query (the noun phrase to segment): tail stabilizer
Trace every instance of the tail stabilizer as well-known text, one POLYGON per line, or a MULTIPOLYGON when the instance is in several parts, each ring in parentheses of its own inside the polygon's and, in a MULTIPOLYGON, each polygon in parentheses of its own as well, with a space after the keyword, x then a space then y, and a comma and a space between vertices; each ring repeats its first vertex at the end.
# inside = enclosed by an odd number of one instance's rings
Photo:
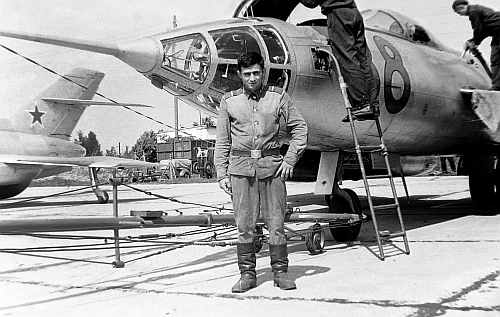
POLYGON ((84 111, 87 108, 83 101, 90 101, 94 96, 104 76, 103 73, 93 70, 82 68, 75 68, 68 75, 64 75, 73 82, 68 81, 67 79, 61 78, 41 93, 35 98, 12 115, 10 119, 11 126, 9 130, 32 134, 36 134, 69 140, 70 136, 84 111), (57 99, 66 100, 83 100, 79 103, 75 102, 73 105, 62 103, 57 103, 52 100, 57 99))
POLYGON ((152 106, 140 104, 132 103, 123 103, 111 102, 101 101, 87 100, 75 99, 55 98, 42 98, 43 101, 50 102, 54 103, 56 105, 61 104, 59 105, 80 106, 104 106, 135 107, 139 107, 152 108, 152 106))

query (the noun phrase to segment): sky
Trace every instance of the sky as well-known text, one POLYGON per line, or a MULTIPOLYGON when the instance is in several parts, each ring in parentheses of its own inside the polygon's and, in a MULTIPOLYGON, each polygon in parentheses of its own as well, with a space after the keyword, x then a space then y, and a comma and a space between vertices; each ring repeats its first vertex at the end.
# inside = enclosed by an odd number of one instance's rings
MULTIPOLYGON (((0 0, 0 29, 37 33, 113 43, 128 41, 159 33, 171 28, 174 14, 179 27, 217 20, 230 18, 240 0, 193 0, 189 1, 167 0, 130 1, 116 0, 94 0, 78 1, 56 0, 0 0)), ((75 130, 73 138, 80 129, 86 136, 90 130, 95 133, 103 151, 119 144, 122 149, 133 146, 144 131, 172 130, 165 125, 174 126, 173 97, 166 92, 155 88, 147 78, 114 57, 64 48, 0 37, 0 43, 61 74, 68 72, 75 67, 86 67, 106 73, 98 92, 111 99, 121 102, 148 104, 154 108, 137 110, 166 124, 161 125, 122 108, 90 107, 83 115, 75 130)), ((451 8, 452 1, 444 0, 356 0, 359 9, 378 8, 388 9, 402 13, 417 21, 446 45, 461 51, 463 43, 473 35, 467 18, 456 15, 451 8)), ((18 108, 25 104, 59 78, 55 75, 5 50, 0 47, 0 117, 7 117, 18 108)), ((189 127, 200 119, 199 112, 180 101, 179 118, 180 126, 189 127)), ((318 9, 311 10, 301 6, 291 16, 290 23, 296 23, 309 18, 322 17, 318 9)), ((500 3, 496 0, 482 0, 478 3, 500 11, 500 3)), ((489 39, 479 47, 489 61, 489 39)))

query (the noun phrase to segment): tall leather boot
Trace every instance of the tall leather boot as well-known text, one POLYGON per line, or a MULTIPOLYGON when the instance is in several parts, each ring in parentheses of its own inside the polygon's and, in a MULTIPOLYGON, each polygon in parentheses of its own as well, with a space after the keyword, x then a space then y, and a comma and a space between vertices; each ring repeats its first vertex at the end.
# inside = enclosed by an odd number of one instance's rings
POLYGON ((237 250, 238 264, 241 275, 239 280, 232 288, 232 293, 243 293, 257 286, 256 272, 255 269, 256 265, 256 261, 255 248, 253 243, 237 243, 237 250))
POLYGON ((272 270, 274 274, 274 286, 280 287, 280 289, 289 290, 296 289, 296 285, 294 281, 287 275, 288 267, 288 260, 287 245, 285 244, 274 245, 270 244, 269 247, 271 260, 271 264, 272 270))

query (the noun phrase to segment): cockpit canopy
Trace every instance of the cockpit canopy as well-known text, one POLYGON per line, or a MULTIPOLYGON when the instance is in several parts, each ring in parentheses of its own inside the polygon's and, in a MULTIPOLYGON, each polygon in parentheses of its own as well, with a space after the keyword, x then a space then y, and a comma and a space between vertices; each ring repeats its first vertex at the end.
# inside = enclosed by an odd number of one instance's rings
MULTIPOLYGON (((173 36, 159 37, 163 50, 163 58, 160 71, 152 76, 152 83, 161 88, 165 89, 175 96, 182 97, 197 108, 216 114, 222 96, 227 92, 241 87, 242 83, 238 75, 237 58, 247 52, 259 52, 264 58, 265 69, 264 80, 265 85, 281 87, 286 90, 293 81, 292 74, 293 62, 291 58, 292 54, 286 40, 277 27, 267 20, 257 17, 269 17, 286 21, 301 2, 297 0, 243 0, 233 15, 238 18, 247 18, 229 20, 224 23, 206 23, 203 29, 187 28, 183 30, 177 29, 173 36)), ((362 12, 367 29, 382 32, 437 49, 446 48, 436 41, 433 36, 411 19, 392 11, 374 10, 366 10, 362 12)), ((298 25, 312 27, 326 37, 326 19, 322 16, 296 24, 298 25)), ((321 69, 323 64, 319 63, 317 69, 321 69)))
POLYGON ((207 42, 201 34, 194 34, 192 35, 184 36, 171 41, 165 41, 164 46, 164 52, 163 67, 172 68, 182 75, 199 83, 203 83, 207 75, 208 67, 210 64, 210 55, 207 42))
MULTIPOLYGON (((370 9, 361 12, 364 18, 366 27, 379 31, 386 32, 406 39, 417 43, 422 44, 442 50, 449 50, 417 22, 401 14, 387 10, 374 10, 370 9)), ((286 21, 297 7, 300 3, 300 0, 243 0, 234 12, 233 17, 270 17, 286 21)), ((303 26, 326 26, 326 18, 315 18, 317 19, 300 22, 296 25, 303 26)), ((320 32, 326 34, 325 32, 320 32)))
POLYGON ((424 44, 442 50, 446 48, 430 33, 421 26, 415 21, 401 14, 387 10, 371 10, 365 10, 361 12, 363 16, 365 24, 365 27, 395 35, 420 44, 424 44))
POLYGON ((159 72, 152 81, 157 86, 167 90, 173 95, 189 99, 196 105, 211 112, 216 113, 221 97, 226 93, 241 87, 242 83, 238 73, 237 61, 238 57, 247 52, 258 52, 264 57, 265 71, 264 81, 267 85, 280 87, 286 89, 290 83, 292 63, 290 50, 281 34, 275 27, 264 22, 256 23, 240 20, 223 26, 219 24, 207 25, 206 31, 188 33, 184 35, 169 37, 160 40, 164 51, 161 69, 166 72, 164 76, 159 72))

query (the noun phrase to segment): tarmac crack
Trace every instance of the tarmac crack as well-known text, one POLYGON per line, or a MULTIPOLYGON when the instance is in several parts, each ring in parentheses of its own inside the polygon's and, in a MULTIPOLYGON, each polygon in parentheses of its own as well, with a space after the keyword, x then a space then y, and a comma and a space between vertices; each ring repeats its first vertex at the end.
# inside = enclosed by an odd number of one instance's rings
MULTIPOLYGON (((499 243, 500 241, 500 240, 485 239, 483 240, 408 240, 408 242, 421 243, 499 243)), ((401 241, 393 241, 396 242, 403 242, 401 241)))
POLYGON ((476 310, 487 311, 496 311, 500 312, 500 306, 493 306, 486 309, 475 306, 463 306, 461 307, 449 306, 449 304, 457 302, 460 299, 474 291, 479 290, 483 286, 490 282, 496 280, 500 275, 500 271, 496 271, 491 273, 468 286, 451 296, 442 300, 439 304, 428 303, 423 307, 413 314, 408 317, 415 317, 426 316, 424 317, 440 316, 444 314, 447 310, 470 311, 476 310))
POLYGON ((182 295, 195 296, 207 298, 216 298, 240 300, 258 300, 281 301, 299 301, 347 305, 357 305, 376 306, 384 308, 410 308, 418 310, 407 317, 418 317, 422 316, 429 317, 443 315, 446 311, 487 312, 500 312, 500 306, 483 307, 481 306, 462 306, 458 307, 449 305, 471 292, 477 290, 485 284, 494 280, 500 275, 500 271, 497 271, 479 280, 455 294, 436 303, 429 302, 423 303, 417 303, 401 302, 390 300, 353 300, 338 298, 320 298, 294 297, 264 296, 243 294, 221 293, 183 292, 159 290, 149 290, 120 285, 114 286, 99 287, 77 286, 60 285, 42 282, 30 282, 6 279, 0 279, 1 282, 25 284, 26 285, 33 285, 58 289, 62 292, 70 290, 81 290, 82 292, 73 294, 15 305, 0 307, 0 311, 44 304, 72 298, 84 296, 110 291, 131 292, 141 294, 152 293, 164 295, 182 295))

